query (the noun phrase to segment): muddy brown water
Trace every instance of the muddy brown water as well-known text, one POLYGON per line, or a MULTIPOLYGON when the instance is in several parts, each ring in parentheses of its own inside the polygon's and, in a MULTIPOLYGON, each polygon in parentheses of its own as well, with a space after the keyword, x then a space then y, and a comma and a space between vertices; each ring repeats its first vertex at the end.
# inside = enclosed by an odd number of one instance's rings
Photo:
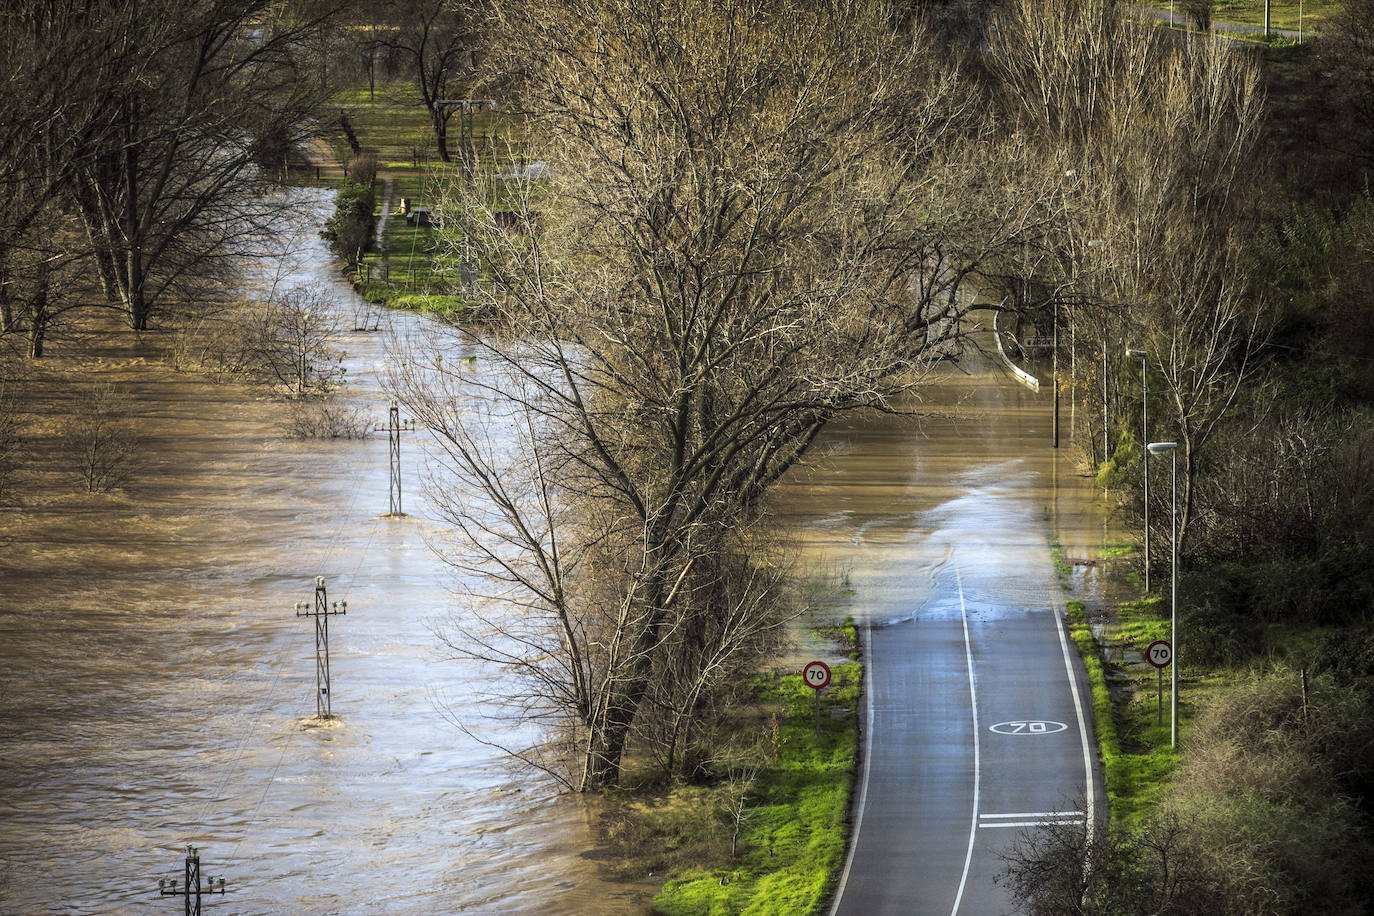
MULTIPOLYGON (((204 874, 224 875, 230 893, 206 900, 206 913, 642 913, 655 884, 621 885, 601 879, 595 861, 594 807, 508 765, 502 754, 451 725, 451 717, 474 723, 487 739, 517 745, 535 735, 480 719, 476 696, 500 675, 455 660, 436 634, 458 609, 455 574, 429 548, 444 533, 419 484, 426 459, 423 434, 403 435, 404 518, 387 518, 389 471, 386 433, 360 440, 302 441, 287 437, 285 405, 244 388, 175 373, 127 342, 49 361, 33 385, 54 417, 77 396, 62 387, 71 370, 119 384, 145 436, 146 458, 135 477, 112 494, 78 494, 57 427, 39 418, 28 429, 29 464, 18 504, 0 514, 0 913, 179 913, 181 901, 158 898, 157 879, 180 877, 184 844, 199 846, 204 874), (313 577, 325 576, 329 599, 349 602, 330 627, 334 723, 315 724, 314 631, 292 606, 313 599, 313 577)), ((940 417, 869 419, 832 432, 825 461, 790 480, 778 499, 780 521, 795 532, 802 568, 836 584, 827 613, 898 614, 935 559, 922 553, 928 513, 984 478, 1044 504, 1070 555, 1089 554, 1109 536, 1090 488, 1047 454, 1048 407, 978 360, 975 375, 950 374, 920 406, 940 417)), ((424 332, 425 318, 388 313, 375 333, 343 333, 352 399, 375 423, 386 421, 380 381, 394 341, 424 332)), ((362 308, 338 277, 323 245, 311 233, 293 244, 290 282, 328 283, 347 326, 362 308)), ((320 192, 302 192, 303 208, 318 215, 328 202, 320 192)), ((804 644, 796 658, 825 650, 804 644)))

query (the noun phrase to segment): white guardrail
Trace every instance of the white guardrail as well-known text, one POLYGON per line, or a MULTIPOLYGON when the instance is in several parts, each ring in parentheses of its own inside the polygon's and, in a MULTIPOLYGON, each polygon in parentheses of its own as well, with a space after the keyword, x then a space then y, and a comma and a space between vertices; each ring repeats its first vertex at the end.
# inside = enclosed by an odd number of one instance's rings
POLYGON ((999 355, 1014 376, 1021 382, 1034 391, 1038 393, 1040 389, 1040 381, 1013 363, 1007 355, 1004 349, 998 325, 998 319, 1000 315, 1000 309, 994 311, 993 329, 999 355))

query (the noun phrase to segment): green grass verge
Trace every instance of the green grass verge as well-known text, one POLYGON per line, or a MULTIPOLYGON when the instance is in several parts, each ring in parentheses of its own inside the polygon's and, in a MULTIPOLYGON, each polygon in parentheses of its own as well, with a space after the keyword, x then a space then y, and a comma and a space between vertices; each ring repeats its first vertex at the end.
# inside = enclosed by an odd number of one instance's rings
POLYGON ((860 696, 861 664, 850 662, 834 667, 832 685, 824 691, 819 738, 816 732, 814 692, 803 684, 800 675, 764 675, 755 685, 761 703, 780 705, 778 756, 757 779, 735 860, 712 868, 695 868, 668 882, 654 900, 655 911, 666 916, 706 916, 710 914, 803 914, 818 911, 826 902, 844 859, 849 829, 848 815, 855 778, 858 742, 857 711, 860 696), (843 718, 831 718, 830 710, 844 710, 843 718))
POLYGON ((742 818, 731 815, 729 801, 732 788, 724 778, 716 786, 677 786, 650 797, 641 792, 619 802, 622 808, 611 816, 617 844, 632 851, 640 868, 662 868, 674 876, 654 899, 654 912, 668 916, 707 916, 711 914, 801 914, 818 912, 827 902, 844 861, 849 831, 849 813, 857 766, 862 669, 857 632, 852 622, 823 632, 845 643, 852 661, 832 667, 832 684, 822 694, 819 733, 816 724, 816 694, 795 674, 761 674, 752 685, 755 703, 751 715, 740 731, 760 734, 764 762, 748 786, 742 818), (738 844, 729 840, 738 820, 738 844))
MULTIPOLYGON (((1071 635, 1084 662, 1091 688, 1095 730, 1104 769, 1105 786, 1112 818, 1120 824, 1134 824, 1156 805, 1178 761, 1178 753, 1169 747, 1167 719, 1161 736, 1159 727, 1154 725, 1154 694, 1146 692, 1138 682, 1133 689, 1112 690, 1109 683, 1108 668, 1104 662, 1081 601, 1071 598, 1066 604, 1071 635)), ((1119 677, 1123 670, 1113 666, 1113 677, 1119 677)), ((1157 626, 1152 622, 1146 626, 1152 632, 1157 626)))

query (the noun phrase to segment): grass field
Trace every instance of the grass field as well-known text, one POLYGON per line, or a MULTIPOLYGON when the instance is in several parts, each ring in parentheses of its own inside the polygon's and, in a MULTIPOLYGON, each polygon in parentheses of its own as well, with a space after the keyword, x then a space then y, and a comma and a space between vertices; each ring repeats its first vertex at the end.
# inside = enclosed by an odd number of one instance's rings
MULTIPOLYGON (((361 147, 376 154, 378 161, 378 217, 387 203, 382 185, 391 182, 390 213, 379 246, 366 254, 357 279, 367 299, 398 307, 450 312, 462 305, 455 294, 457 267, 442 256, 445 249, 433 227, 407 221, 400 207, 403 198, 412 207, 434 207, 439 183, 457 179, 457 166, 440 160, 431 121, 415 87, 408 82, 379 83, 373 92, 363 85, 342 91, 333 98, 329 109, 339 116, 329 137, 330 147, 346 171, 354 158, 341 123, 346 118, 361 147)), ((486 138, 504 124, 499 114, 481 110, 474 116, 474 134, 481 148, 486 138)), ((458 120, 450 120, 449 149, 456 155, 458 148, 458 120)))
POLYGON ((711 914, 802 914, 818 912, 825 904, 844 859, 849 829, 848 816, 857 767, 861 668, 856 630, 851 622, 828 632, 849 647, 850 662, 832 666, 832 682, 822 695, 818 730, 815 692, 803 685, 800 674, 764 673, 752 683, 753 700, 737 717, 729 750, 712 763, 713 779, 695 783, 663 785, 651 771, 625 776, 625 787, 610 794, 602 823, 604 866, 611 874, 638 880, 653 874, 666 882, 654 901, 653 912, 670 916, 707 916, 711 914))
MULTIPOLYGON (((1270 26, 1275 29, 1298 30, 1300 15, 1304 37, 1309 32, 1319 32, 1324 24, 1339 10, 1339 0, 1273 0, 1270 4, 1270 26)), ((1264 21, 1264 0, 1216 0, 1212 17, 1215 21, 1262 26, 1264 21)), ((1175 18, 1180 24, 1187 19, 1180 1, 1173 6, 1175 18)), ((1170 6, 1167 2, 1150 4, 1157 9, 1168 11, 1170 6)))

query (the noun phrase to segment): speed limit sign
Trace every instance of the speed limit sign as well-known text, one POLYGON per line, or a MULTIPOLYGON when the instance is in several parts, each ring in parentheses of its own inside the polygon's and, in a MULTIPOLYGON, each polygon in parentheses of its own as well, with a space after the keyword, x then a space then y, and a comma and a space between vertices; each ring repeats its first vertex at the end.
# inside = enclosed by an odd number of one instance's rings
POLYGON ((827 664, 821 661, 811 661, 804 666, 802 673, 803 679, 807 686, 819 691, 828 685, 831 679, 831 671, 827 664))
POLYGON ((1153 666, 1161 669, 1168 666, 1171 662, 1173 657, 1173 649, 1169 642, 1162 640, 1158 640, 1151 643, 1147 648, 1145 655, 1147 662, 1153 666))

